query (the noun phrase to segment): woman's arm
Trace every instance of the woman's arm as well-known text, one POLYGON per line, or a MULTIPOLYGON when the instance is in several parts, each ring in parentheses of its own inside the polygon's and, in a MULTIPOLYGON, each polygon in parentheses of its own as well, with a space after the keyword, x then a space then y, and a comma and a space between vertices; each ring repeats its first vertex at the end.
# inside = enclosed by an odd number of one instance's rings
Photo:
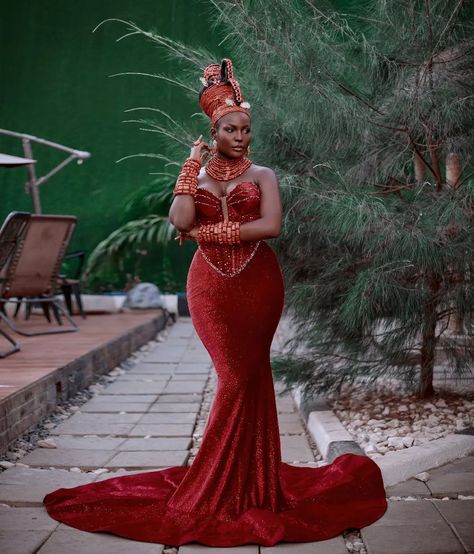
POLYGON ((171 224, 175 226, 180 232, 185 232, 193 228, 195 221, 195 204, 193 196, 185 194, 175 196, 170 208, 168 218, 171 224))
POLYGON ((260 218, 240 225, 240 240, 252 241, 277 237, 281 233, 282 210, 280 194, 278 181, 274 171, 269 168, 261 168, 258 178, 258 182, 261 191, 260 218))
MULTIPOLYGON (((195 219, 195 208, 194 197, 190 194, 176 194, 170 208, 168 218, 171 224, 175 226, 180 232, 186 232, 194 227, 195 219)), ((209 146, 202 139, 202 135, 197 139, 194 143, 191 149, 190 158, 199 161, 198 168, 207 154, 203 154, 203 150, 209 150, 209 146)), ((194 168, 190 169, 194 172, 194 168)), ((187 161, 184 165, 186 166, 187 161)))
MULTIPOLYGON (((281 231, 282 209, 278 181, 276 176, 272 169, 262 167, 258 175, 258 182, 261 192, 260 213, 261 217, 253 221, 246 223, 240 224, 240 241, 254 241, 264 239, 278 237, 281 231)), ((186 234, 176 237, 175 240, 179 240, 181 244, 184 239, 198 240, 200 226, 195 226, 186 234)), ((216 224, 207 225, 204 227, 215 227, 221 225, 223 222, 216 224)))

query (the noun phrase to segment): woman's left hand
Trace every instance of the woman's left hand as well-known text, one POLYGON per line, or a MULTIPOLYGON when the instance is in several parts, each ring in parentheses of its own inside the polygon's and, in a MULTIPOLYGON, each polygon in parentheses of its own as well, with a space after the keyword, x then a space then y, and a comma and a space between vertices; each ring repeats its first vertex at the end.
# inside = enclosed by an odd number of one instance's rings
POLYGON ((179 240, 179 244, 182 245, 183 241, 187 239, 190 240, 196 240, 198 236, 199 226, 195 226, 190 230, 186 232, 181 232, 176 238, 175 236, 175 240, 179 240))

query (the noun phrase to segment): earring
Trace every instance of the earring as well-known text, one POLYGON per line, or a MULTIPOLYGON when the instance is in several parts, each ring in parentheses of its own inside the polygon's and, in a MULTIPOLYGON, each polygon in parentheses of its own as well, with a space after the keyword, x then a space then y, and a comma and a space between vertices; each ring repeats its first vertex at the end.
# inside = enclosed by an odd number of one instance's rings
POLYGON ((251 146, 247 146, 247 147, 246 151, 244 155, 245 155, 249 156, 251 152, 250 147, 251 146))
POLYGON ((211 150, 211 154, 216 154, 217 152, 217 142, 214 138, 212 142, 213 146, 211 150))

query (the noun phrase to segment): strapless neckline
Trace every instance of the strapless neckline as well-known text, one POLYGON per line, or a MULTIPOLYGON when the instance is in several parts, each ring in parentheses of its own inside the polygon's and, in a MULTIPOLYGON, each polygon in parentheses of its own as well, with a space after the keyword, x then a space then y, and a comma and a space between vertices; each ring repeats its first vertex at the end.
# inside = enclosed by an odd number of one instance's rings
POLYGON ((211 196, 217 200, 220 201, 221 198, 230 198, 234 192, 236 192, 239 188, 240 187, 245 184, 249 184, 254 186, 258 188, 257 184, 251 181, 243 181, 239 183, 230 191, 230 192, 221 196, 219 196, 207 189, 200 187, 197 188, 197 191, 208 193, 211 196))

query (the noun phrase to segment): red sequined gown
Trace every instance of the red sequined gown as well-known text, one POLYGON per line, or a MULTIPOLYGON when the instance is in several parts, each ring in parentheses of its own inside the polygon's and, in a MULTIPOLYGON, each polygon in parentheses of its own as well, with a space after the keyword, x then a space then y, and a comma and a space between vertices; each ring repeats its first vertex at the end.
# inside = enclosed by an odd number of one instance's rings
MULTIPOLYGON (((196 542, 211 546, 233 546, 251 543, 270 546, 282 541, 305 542, 327 539, 337 535, 347 528, 362 528, 382 517, 387 507, 382 476, 376 463, 364 455, 342 454, 332 464, 318 468, 298 467, 282 462, 276 406, 270 361, 270 346, 283 309, 284 293, 283 280, 278 260, 272 248, 264 240, 233 245, 200 244, 191 262, 187 282, 187 295, 190 312, 196 331, 212 358, 218 377, 217 389, 200 448, 191 466, 177 466, 155 471, 116 477, 72 488, 59 489, 45 496, 44 503, 52 518, 82 530, 93 532, 104 531, 136 540, 175 545, 196 542)), ((244 223, 259 218, 260 188, 253 182, 241 182, 227 196, 228 218, 244 223)), ((218 222, 224 217, 219 197, 204 189, 199 189, 195 200, 198 223, 218 222)))

